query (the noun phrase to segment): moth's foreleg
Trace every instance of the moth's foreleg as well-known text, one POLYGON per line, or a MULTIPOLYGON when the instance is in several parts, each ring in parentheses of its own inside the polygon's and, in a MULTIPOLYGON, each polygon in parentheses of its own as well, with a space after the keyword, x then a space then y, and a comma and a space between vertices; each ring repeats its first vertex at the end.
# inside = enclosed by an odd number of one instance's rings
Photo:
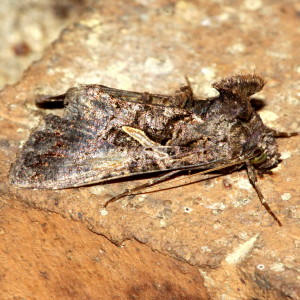
POLYGON ((181 87, 179 91, 176 91, 175 95, 173 98, 173 104, 177 107, 188 109, 194 106, 195 102, 194 94, 189 80, 187 76, 185 76, 186 82, 187 82, 187 86, 185 86, 181 87))
POLYGON ((257 184, 257 178, 254 167, 252 165, 250 161, 246 161, 246 164, 248 177, 258 196, 263 206, 264 206, 267 211, 279 225, 280 226, 282 226, 282 224, 280 220, 278 218, 273 212, 267 203, 258 185, 257 184))
POLYGON ((158 177, 151 179, 147 182, 134 188, 125 190, 124 192, 110 199, 105 203, 104 207, 106 208, 108 205, 109 204, 123 197, 131 195, 135 192, 139 191, 140 190, 154 185, 171 178, 174 175, 182 171, 180 170, 175 170, 170 172, 169 172, 158 177))
POLYGON ((272 129, 269 130, 272 132, 272 133, 274 137, 276 137, 281 138, 279 137, 285 138, 299 135, 300 133, 298 132, 283 132, 272 129))

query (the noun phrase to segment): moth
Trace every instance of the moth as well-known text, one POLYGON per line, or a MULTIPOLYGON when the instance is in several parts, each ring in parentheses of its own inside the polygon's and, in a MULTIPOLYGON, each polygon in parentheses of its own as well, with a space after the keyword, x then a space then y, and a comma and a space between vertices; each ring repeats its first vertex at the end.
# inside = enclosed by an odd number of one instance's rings
POLYGON ((143 188, 165 180, 184 170, 196 170, 203 174, 214 171, 226 173, 246 166, 249 179, 256 191, 262 204, 277 222, 281 224, 266 202, 258 186, 256 173, 266 173, 278 164, 280 156, 276 141, 276 137, 289 137, 297 134, 276 131, 265 126, 257 112, 251 107, 250 96, 258 92, 263 88, 265 81, 255 73, 246 75, 234 75, 215 82, 211 85, 219 92, 219 96, 206 99, 196 99, 189 84, 183 87, 173 95, 166 95, 134 92, 115 89, 100 85, 83 85, 71 88, 63 95, 39 99, 37 105, 57 104, 65 107, 63 117, 51 114, 46 114, 41 122, 32 132, 28 140, 24 145, 10 171, 10 182, 20 188, 51 189, 61 189, 93 184, 113 179, 148 173, 163 172, 161 176, 155 177, 145 184, 129 190, 107 201, 105 206, 109 203, 143 188))

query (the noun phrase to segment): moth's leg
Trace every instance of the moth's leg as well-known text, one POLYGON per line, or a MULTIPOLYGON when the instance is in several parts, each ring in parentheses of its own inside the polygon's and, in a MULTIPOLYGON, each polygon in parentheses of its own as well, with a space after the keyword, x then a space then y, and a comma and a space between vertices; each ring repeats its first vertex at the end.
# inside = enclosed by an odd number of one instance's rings
POLYGON ((125 190, 124 192, 110 199, 105 203, 104 207, 106 208, 108 205, 109 204, 123 197, 128 196, 142 189, 147 187, 152 186, 166 180, 170 178, 174 175, 182 171, 183 170, 176 170, 169 172, 158 177, 151 179, 147 182, 134 188, 125 190))
POLYGON ((188 88, 189 86, 190 96, 194 98, 194 95, 193 90, 189 79, 185 74, 185 78, 187 85, 188 88))
POLYGON ((248 177, 258 196, 263 206, 264 206, 267 211, 279 225, 280 226, 282 226, 282 223, 272 211, 268 204, 267 203, 259 187, 256 182, 257 182, 257 178, 256 175, 255 170, 250 161, 246 161, 246 164, 248 177))
POLYGON ((148 104, 154 103, 153 102, 153 96, 148 92, 143 92, 141 98, 141 102, 148 104))
POLYGON ((195 103, 193 92, 189 82, 188 83, 189 85, 181 87, 179 91, 176 91, 175 95, 173 97, 174 106, 187 109, 193 107, 195 103))
POLYGON ((283 132, 272 129, 269 130, 272 132, 272 133, 274 137, 289 137, 296 136, 300 134, 299 132, 283 132))

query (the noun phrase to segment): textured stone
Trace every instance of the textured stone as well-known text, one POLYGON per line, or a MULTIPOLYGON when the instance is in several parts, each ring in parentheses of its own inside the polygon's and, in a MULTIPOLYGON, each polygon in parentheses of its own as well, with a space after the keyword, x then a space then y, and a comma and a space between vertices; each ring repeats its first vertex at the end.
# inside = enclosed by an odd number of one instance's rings
POLYGON ((197 300, 208 299, 201 276, 197 268, 158 253, 153 252, 150 248, 135 241, 126 241, 122 247, 117 247, 104 237, 95 235, 79 223, 52 213, 39 211, 17 202, 10 201, 5 204, 1 201, 0 237, 1 241, 0 246, 0 299, 120 299, 193 299, 197 300))

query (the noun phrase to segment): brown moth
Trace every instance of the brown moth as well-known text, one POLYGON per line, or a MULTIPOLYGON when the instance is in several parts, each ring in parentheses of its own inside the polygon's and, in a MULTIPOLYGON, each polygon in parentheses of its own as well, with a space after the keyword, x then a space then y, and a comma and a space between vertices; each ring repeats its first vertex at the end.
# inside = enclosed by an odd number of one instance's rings
POLYGON ((63 118, 49 113, 31 134, 10 171, 10 182, 19 188, 60 189, 88 185, 112 179, 153 172, 164 171, 163 175, 155 178, 143 185, 123 193, 109 200, 107 204, 140 189, 162 181, 184 170, 199 170, 202 174, 214 171, 227 172, 246 166, 249 178, 262 203, 280 226, 282 224, 270 209, 256 183, 256 172, 265 173, 278 164, 280 155, 275 137, 287 137, 298 134, 275 131, 265 126, 257 112, 252 108, 249 97, 262 89, 265 83, 263 79, 254 73, 249 75, 235 75, 215 82, 212 86, 219 91, 219 96, 203 100, 196 99, 190 86, 183 87, 172 96, 156 94, 132 92, 110 88, 100 85, 82 85, 68 90, 65 94, 54 97, 45 97, 37 102, 41 106, 51 103, 64 105, 65 109, 63 118))

